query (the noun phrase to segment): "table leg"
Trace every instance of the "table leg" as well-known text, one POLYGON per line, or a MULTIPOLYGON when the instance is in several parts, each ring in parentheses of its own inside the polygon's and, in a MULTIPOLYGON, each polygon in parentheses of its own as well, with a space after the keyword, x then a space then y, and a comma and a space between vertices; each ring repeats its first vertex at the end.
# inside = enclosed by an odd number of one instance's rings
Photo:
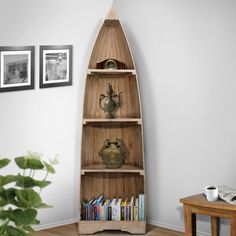
POLYGON ((220 224, 219 226, 220 218, 218 217, 212 216, 211 219, 211 230, 212 236, 219 236, 220 234, 220 229, 219 231, 220 224))
POLYGON ((236 218, 235 214, 231 217, 230 222, 231 220, 231 229, 230 230, 231 234, 229 235, 234 236, 236 236, 236 218))
POLYGON ((196 214, 193 214, 191 210, 191 207, 187 205, 184 205, 184 213, 185 229, 185 235, 188 236, 196 236, 196 214))

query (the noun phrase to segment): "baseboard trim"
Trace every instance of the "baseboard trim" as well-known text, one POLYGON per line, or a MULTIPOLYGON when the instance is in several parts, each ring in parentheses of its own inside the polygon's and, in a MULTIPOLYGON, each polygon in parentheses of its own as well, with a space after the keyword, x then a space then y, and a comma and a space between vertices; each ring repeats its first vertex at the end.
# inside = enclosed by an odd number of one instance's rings
POLYGON ((70 219, 57 222, 55 222, 47 224, 41 224, 34 227, 35 232, 36 231, 43 230, 51 228, 60 226, 65 225, 66 225, 78 222, 78 218, 73 218, 75 219, 70 219))
MULTIPOLYGON (((152 225, 168 229, 177 231, 181 232, 185 232, 184 228, 179 226, 174 225, 163 222, 157 221, 151 219, 147 219, 147 223, 152 225)), ((211 234, 206 232, 198 231, 197 230, 197 235, 200 236, 211 236, 211 234)))

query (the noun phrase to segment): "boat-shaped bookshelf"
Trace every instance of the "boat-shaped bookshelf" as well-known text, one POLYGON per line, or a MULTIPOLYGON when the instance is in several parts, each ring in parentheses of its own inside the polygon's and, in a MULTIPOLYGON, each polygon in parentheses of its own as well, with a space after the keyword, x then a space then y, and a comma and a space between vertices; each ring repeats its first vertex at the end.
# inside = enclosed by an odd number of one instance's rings
MULTIPOLYGON (((82 127, 81 163, 80 182, 80 205, 95 197, 96 198, 103 194, 106 199, 138 197, 140 193, 146 195, 145 186, 144 151, 143 144, 143 126, 138 81, 135 66, 127 40, 120 22, 112 8, 103 23, 94 45, 90 60, 87 74, 84 98, 84 103, 82 127), (98 154, 102 147, 106 139, 113 140, 118 139, 122 140, 128 150, 128 154, 122 165, 118 168, 107 168, 101 158, 98 154), (114 117, 107 117, 101 106, 99 98, 108 91, 108 85, 111 85, 114 93, 122 92, 120 96, 116 95, 114 97, 119 97, 119 107, 116 109, 114 117)), ((129 220, 79 220, 79 234, 91 234, 105 230, 117 230, 126 231, 133 234, 144 234, 146 231, 146 203, 144 200, 143 211, 144 216, 141 220, 132 218, 129 220)), ((81 215, 81 208, 79 214, 81 215)))

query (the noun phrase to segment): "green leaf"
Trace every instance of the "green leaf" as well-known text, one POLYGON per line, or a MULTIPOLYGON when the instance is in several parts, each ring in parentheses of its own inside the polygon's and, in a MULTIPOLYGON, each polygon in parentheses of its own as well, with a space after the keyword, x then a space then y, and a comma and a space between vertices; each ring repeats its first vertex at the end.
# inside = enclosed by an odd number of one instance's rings
POLYGON ((17 228, 14 227, 9 225, 8 227, 7 225, 7 236, 27 236, 27 234, 28 233, 24 232, 24 230, 17 228))
MULTIPOLYGON (((34 232, 34 229, 30 225, 25 225, 22 227, 25 231, 28 231, 28 232, 34 232)), ((33 224, 33 223, 30 223, 33 224)), ((33 222, 33 221, 32 221, 33 222)))
POLYGON ((27 176, 23 176, 19 174, 18 175, 16 179, 16 185, 24 188, 31 188, 35 186, 34 182, 34 178, 33 180, 32 178, 27 176))
POLYGON ((54 174, 55 172, 55 170, 52 165, 51 165, 44 161, 44 164, 46 168, 49 173, 54 174))
POLYGON ((44 167, 44 166, 40 160, 36 159, 27 159, 27 164, 28 168, 33 169, 43 169, 44 167))
POLYGON ((4 198, 0 197, 0 207, 6 206, 8 204, 6 200, 4 198))
POLYGON ((18 202, 19 200, 19 205, 23 208, 30 208, 28 207, 35 208, 43 208, 50 207, 43 203, 39 194, 32 189, 23 189, 21 190, 17 190, 16 193, 18 202))
POLYGON ((34 180, 35 187, 36 186, 42 188, 43 188, 51 184, 51 181, 46 181, 34 180))
POLYGON ((10 161, 10 159, 4 158, 2 159, 0 159, 0 169, 8 165, 10 161))
POLYGON ((19 157, 15 158, 15 161, 18 167, 22 169, 32 169, 36 170, 43 169, 44 167, 44 166, 40 160, 38 159, 31 158, 27 158, 23 156, 21 157, 19 157))
POLYGON ((22 190, 17 190, 16 193, 16 197, 18 201, 20 207, 23 208, 28 208, 26 207, 30 206, 30 204, 29 200, 26 199, 23 194, 22 190))
POLYGON ((16 206, 19 206, 18 203, 15 198, 16 196, 16 189, 14 188, 10 188, 3 191, 0 191, 0 197, 4 199, 8 204, 12 204, 16 206))
POLYGON ((24 210, 20 209, 16 209, 13 211, 13 215, 15 219, 17 224, 22 225, 28 225, 32 224, 32 223, 36 217, 37 215, 37 211, 34 209, 29 208, 29 209, 24 210))
POLYGON ((29 188, 38 187, 43 188, 47 186, 52 183, 49 181, 39 180, 35 180, 32 178, 28 176, 23 176, 19 174, 18 175, 16 178, 16 185, 23 188, 29 188))
POLYGON ((10 216, 10 211, 5 210, 1 210, 3 211, 0 211, 0 219, 4 220, 9 218, 10 216))
POLYGON ((17 165, 20 169, 27 169, 28 168, 27 165, 27 159, 26 159, 22 156, 23 157, 19 157, 15 158, 15 161, 17 165))
POLYGON ((12 175, 8 175, 6 176, 0 176, 0 186, 3 186, 10 183, 14 182, 16 180, 16 176, 12 175))
POLYGON ((36 219, 35 218, 32 222, 32 224, 36 225, 34 224, 40 224, 40 221, 36 219))
POLYGON ((6 235, 6 230, 8 223, 9 222, 6 222, 0 226, 0 235, 4 235, 2 236, 6 235))

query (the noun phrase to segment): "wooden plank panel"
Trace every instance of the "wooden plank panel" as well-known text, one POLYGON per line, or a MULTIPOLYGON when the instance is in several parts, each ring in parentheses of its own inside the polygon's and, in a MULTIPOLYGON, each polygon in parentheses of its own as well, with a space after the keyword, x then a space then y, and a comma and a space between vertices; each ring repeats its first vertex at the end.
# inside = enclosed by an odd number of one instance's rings
POLYGON ((89 65, 89 68, 94 69, 96 69, 96 64, 107 59, 112 58, 124 63, 125 63, 127 69, 133 69, 134 67, 130 50, 122 29, 120 22, 117 20, 105 20, 105 21, 100 31, 94 46, 89 65))
POLYGON ((115 93, 118 94, 122 91, 121 98, 122 103, 115 113, 116 118, 141 118, 140 111, 139 102, 139 98, 136 80, 136 75, 129 75, 125 74, 123 75, 118 75, 112 79, 110 76, 100 75, 102 76, 96 75, 88 75, 86 85, 84 104, 84 118, 105 118, 106 114, 100 109, 99 104, 99 100, 100 94, 108 95, 106 94, 108 83, 111 84, 115 93))
POLYGON ((142 144, 141 133, 141 126, 134 124, 119 124, 113 123, 115 124, 99 123, 91 123, 88 125, 83 126, 83 134, 82 159, 82 168, 84 166, 96 164, 102 164, 103 160, 98 156, 98 152, 102 149, 104 142, 107 139, 116 140, 116 138, 123 140, 124 144, 129 152, 129 154, 125 160, 123 164, 134 165, 138 167, 143 168, 142 144))
POLYGON ((137 197, 140 192, 144 192, 144 177, 137 174, 129 173, 89 173, 81 176, 82 183, 81 188, 81 202, 85 201, 89 201, 93 197, 97 198, 100 194, 104 194, 105 197, 110 199, 122 197, 123 199, 128 196, 129 200, 131 196, 137 197))

